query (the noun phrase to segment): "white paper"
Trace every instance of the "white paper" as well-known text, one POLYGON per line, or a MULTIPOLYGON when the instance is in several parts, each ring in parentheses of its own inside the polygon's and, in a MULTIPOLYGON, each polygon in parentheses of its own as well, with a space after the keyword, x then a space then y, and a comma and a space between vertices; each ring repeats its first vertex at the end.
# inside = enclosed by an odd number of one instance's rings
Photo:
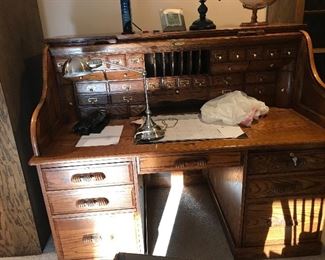
POLYGON ((175 115, 161 116, 153 117, 153 119, 156 123, 162 127, 166 127, 167 126, 164 138, 157 142, 173 141, 192 140, 215 139, 236 138, 245 133, 239 126, 230 126, 222 124, 208 124, 201 121, 198 114, 187 114, 185 115, 175 115))
POLYGON ((119 140, 122 133, 123 127, 123 125, 119 125, 117 126, 107 126, 103 129, 101 133, 97 134, 83 135, 80 139, 76 145, 76 147, 97 146, 103 146, 117 144, 119 143, 119 140))

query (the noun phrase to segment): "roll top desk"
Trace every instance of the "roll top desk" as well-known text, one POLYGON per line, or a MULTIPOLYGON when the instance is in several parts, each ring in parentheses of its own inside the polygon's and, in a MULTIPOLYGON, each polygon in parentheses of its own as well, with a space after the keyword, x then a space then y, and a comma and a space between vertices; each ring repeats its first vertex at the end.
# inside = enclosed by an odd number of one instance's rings
POLYGON ((44 86, 40 101, 34 112, 31 122, 31 136, 34 154, 29 163, 37 167, 57 252, 59 259, 85 259, 100 258, 111 259, 119 251, 145 253, 145 210, 143 206, 143 175, 164 172, 203 170, 215 199, 231 249, 236 259, 252 259, 276 256, 294 256, 320 254, 322 246, 321 237, 324 221, 325 173, 325 85, 320 79, 315 69, 309 36, 300 25, 243 28, 205 31, 133 34, 77 38, 48 39, 44 50, 43 69, 44 86), (113 65, 86 76, 69 80, 63 78, 61 72, 63 63, 71 56, 81 56, 90 62, 107 61, 134 69, 146 69, 150 104, 154 113, 197 112, 204 102, 231 91, 240 90, 266 103, 270 108, 269 114, 251 127, 243 129, 248 137, 237 139, 222 139, 135 145, 133 138, 136 127, 130 122, 145 110, 144 101, 143 82, 139 74, 113 65), (120 144, 107 146, 74 147, 80 136, 72 132, 74 123, 96 110, 105 111, 111 119, 110 124, 124 124, 120 144))

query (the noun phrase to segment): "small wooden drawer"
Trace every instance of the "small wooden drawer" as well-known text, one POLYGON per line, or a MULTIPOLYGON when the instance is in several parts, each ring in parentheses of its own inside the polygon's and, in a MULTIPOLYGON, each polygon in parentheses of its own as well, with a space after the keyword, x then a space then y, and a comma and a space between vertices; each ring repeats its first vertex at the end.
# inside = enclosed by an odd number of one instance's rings
POLYGON ((111 100, 112 104, 127 103, 140 103, 144 102, 144 93, 136 92, 126 92, 124 93, 111 93, 111 100))
POLYGON ((194 77, 192 81, 193 87, 197 87, 202 88, 207 87, 211 84, 209 84, 209 79, 205 77, 194 77))
POLYGON ((131 162, 127 162, 123 163, 105 164, 100 164, 85 166, 68 167, 58 168, 48 168, 42 169, 42 174, 45 185, 47 191, 53 190, 74 189, 88 187, 104 186, 108 185, 129 184, 133 184, 133 171, 131 162))
POLYGON ((264 58, 269 59, 279 58, 281 55, 281 47, 277 46, 266 46, 264 49, 264 58))
POLYGON ((162 77, 160 80, 160 84, 161 88, 168 89, 175 89, 177 85, 176 84, 176 78, 172 77, 162 77))
POLYGON ((265 176, 256 176, 249 175, 247 183, 247 198, 250 199, 269 197, 269 198, 287 196, 305 195, 316 194, 325 196, 325 171, 317 171, 315 172, 306 172, 286 174, 281 174, 265 176))
POLYGON ((246 86, 246 92, 247 94, 267 103, 269 105, 273 104, 274 102, 275 89, 275 85, 271 84, 251 84, 246 86))
POLYGON ((183 78, 178 78, 177 86, 180 88, 189 88, 193 85, 191 85, 192 83, 192 79, 191 78, 181 77, 183 78))
POLYGON ((78 218, 53 218, 55 228, 58 234, 59 240, 61 244, 64 259, 113 259, 118 252, 143 253, 143 244, 140 240, 141 232, 137 227, 136 223, 136 213, 129 212, 127 213, 119 213, 107 214, 78 218))
POLYGON ((277 151, 264 152, 249 153, 248 160, 248 174, 261 174, 280 173, 293 172, 313 170, 320 170, 325 169, 325 149, 319 150, 299 150, 277 151))
POLYGON ((75 85, 76 94, 77 93, 82 93, 86 94, 95 93, 106 93, 107 91, 107 83, 105 82, 91 82, 87 81, 89 82, 77 82, 75 85))
POLYGON ((269 59, 267 60, 254 60, 250 62, 248 66, 248 70, 253 71, 270 70, 274 70, 282 67, 286 64, 290 62, 289 61, 288 59, 275 59, 269 60, 269 59))
POLYGON ((223 49, 219 49, 217 50, 212 50, 211 55, 211 59, 212 63, 216 63, 225 62, 228 60, 227 54, 227 50, 223 49))
POLYGON ((183 101, 195 99, 198 100, 206 100, 208 97, 208 88, 187 88, 189 89, 183 88, 177 88, 175 89, 171 89, 152 91, 149 94, 149 101, 153 103, 173 100, 176 101, 183 101))
POLYGON ((313 198, 297 199, 267 200, 252 204, 247 204, 244 223, 244 230, 243 234, 244 246, 258 246, 284 244, 293 246, 301 243, 308 242, 317 241, 321 235, 322 231, 322 226, 324 211, 324 199, 318 197, 313 198))
POLYGON ((126 57, 126 61, 127 67, 132 68, 138 68, 140 69, 144 67, 144 54, 128 54, 126 57))
POLYGON ((283 48, 281 50, 281 56, 284 57, 288 57, 286 58, 292 57, 292 58, 296 57, 296 53, 297 51, 295 46, 291 45, 287 46, 283 46, 283 48))
POLYGON ((140 161, 140 165, 141 173, 163 172, 170 171, 179 170, 177 171, 183 170, 206 169, 210 167, 227 166, 237 166, 241 165, 241 152, 230 152, 226 153, 190 154, 188 155, 176 154, 168 156, 154 157, 141 157, 140 161))
POLYGON ((210 70, 212 74, 228 73, 235 72, 245 71, 246 70, 248 66, 248 62, 239 62, 235 63, 226 63, 214 64, 210 66, 210 70))
POLYGON ((246 53, 245 49, 233 49, 229 50, 229 60, 232 61, 242 61, 246 59, 246 53))
POLYGON ((81 94, 77 96, 79 105, 104 105, 108 104, 108 95, 106 94, 88 95, 81 94))
POLYGON ((78 189, 67 191, 49 191, 47 194, 48 199, 52 214, 54 215, 63 214, 82 213, 96 211, 103 211, 125 209, 130 209, 135 208, 134 194, 134 190, 133 185, 117 185, 119 186, 101 187, 94 188, 88 189, 78 189))
POLYGON ((134 71, 130 71, 127 70, 123 71, 109 71, 105 72, 108 80, 119 80, 136 79, 142 79, 142 74, 134 71))
POLYGON ((276 78, 276 73, 272 71, 268 71, 270 72, 252 72, 246 73, 246 77, 245 79, 246 83, 260 83, 258 84, 267 83, 271 83, 275 82, 276 78))
POLYGON ((253 61, 254 60, 259 60, 263 58, 263 48, 261 47, 257 47, 253 48, 249 47, 251 48, 247 49, 247 60, 253 61))
POLYGON ((106 61, 110 63, 108 66, 109 68, 109 70, 121 70, 121 67, 117 66, 114 66, 114 64, 120 65, 125 67, 126 66, 126 62, 125 55, 121 54, 119 55, 112 55, 106 56, 106 61))
POLYGON ((148 90, 151 91, 159 90, 161 86, 160 85, 160 79, 158 78, 149 78, 148 80, 147 78, 148 90))
POLYGON ((111 82, 109 83, 109 87, 110 91, 115 92, 126 92, 130 91, 137 92, 143 92, 144 90, 143 81, 141 80, 130 80, 126 81, 119 81, 111 82))
POLYGON ((215 76, 212 77, 212 86, 227 86, 238 85, 243 83, 243 74, 239 73, 234 73, 230 74, 226 74, 215 76))

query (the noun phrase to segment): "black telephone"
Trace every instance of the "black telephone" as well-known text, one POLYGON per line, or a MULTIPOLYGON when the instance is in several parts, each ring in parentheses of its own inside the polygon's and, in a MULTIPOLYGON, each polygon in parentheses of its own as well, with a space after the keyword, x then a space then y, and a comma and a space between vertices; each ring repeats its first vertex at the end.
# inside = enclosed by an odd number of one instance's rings
POLYGON ((107 111, 97 110, 88 115, 88 116, 82 119, 77 123, 73 126, 73 131, 81 135, 88 135, 91 133, 100 133, 107 124, 108 124, 109 120, 108 116, 106 112, 107 111))

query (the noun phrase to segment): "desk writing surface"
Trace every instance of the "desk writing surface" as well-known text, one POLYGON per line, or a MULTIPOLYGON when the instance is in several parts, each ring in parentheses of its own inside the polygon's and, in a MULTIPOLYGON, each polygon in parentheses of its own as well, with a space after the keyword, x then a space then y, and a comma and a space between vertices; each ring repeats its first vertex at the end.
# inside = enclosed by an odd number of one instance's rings
POLYGON ((32 165, 38 165, 69 162, 73 160, 94 159, 103 159, 110 157, 145 156, 159 155, 175 153, 191 153, 209 151, 213 150, 224 151, 253 150, 253 149, 297 147, 298 148, 316 148, 325 147, 325 129, 295 111, 291 109, 271 108, 269 113, 266 117, 261 119, 249 128, 242 128, 249 138, 241 139, 222 139, 193 141, 147 144, 135 144, 133 138, 136 126, 130 123, 132 120, 112 120, 110 124, 125 124, 120 141, 118 145, 91 147, 74 147, 80 137, 72 132, 72 124, 63 127, 59 130, 46 150, 41 151, 41 157, 34 156, 29 163, 32 165))

